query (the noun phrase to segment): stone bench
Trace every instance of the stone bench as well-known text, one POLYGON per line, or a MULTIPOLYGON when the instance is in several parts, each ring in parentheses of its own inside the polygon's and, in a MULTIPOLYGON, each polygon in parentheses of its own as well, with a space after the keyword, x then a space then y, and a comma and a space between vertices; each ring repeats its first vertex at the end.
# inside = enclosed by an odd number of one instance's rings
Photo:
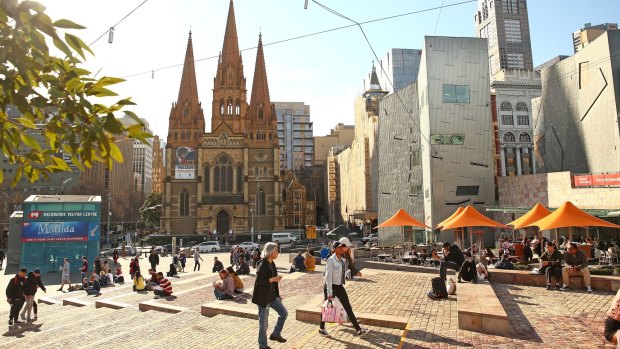
POLYGON ((103 300, 98 300, 94 303, 96 308, 100 308, 104 307, 108 308, 117 309, 115 310, 131 307, 131 305, 130 304, 112 301, 113 300, 101 299, 103 300))
POLYGON ((63 306, 67 306, 67 305, 80 307, 89 306, 93 303, 74 298, 66 298, 64 299, 63 300, 63 306))
POLYGON ((510 328, 510 324, 506 313, 489 282, 482 282, 477 284, 469 283, 462 283, 457 285, 457 297, 458 321, 460 329, 497 335, 506 336, 510 328))
MULTIPOLYGON (((290 253, 288 254, 289 258, 289 263, 291 263, 292 264, 295 257, 297 257, 298 254, 296 253, 290 253)), ((322 259, 319 257, 317 257, 315 256, 316 265, 321 265, 322 263, 322 259)))
MULTIPOLYGON (((545 275, 532 274, 531 271, 495 269, 489 269, 490 280, 499 283, 517 285, 546 287, 546 282, 545 275)), ((591 283, 592 289, 596 291, 615 292, 620 288, 620 277, 603 275, 591 275, 591 283)), ((583 278, 578 276, 570 276, 570 287, 574 289, 585 289, 583 278)))

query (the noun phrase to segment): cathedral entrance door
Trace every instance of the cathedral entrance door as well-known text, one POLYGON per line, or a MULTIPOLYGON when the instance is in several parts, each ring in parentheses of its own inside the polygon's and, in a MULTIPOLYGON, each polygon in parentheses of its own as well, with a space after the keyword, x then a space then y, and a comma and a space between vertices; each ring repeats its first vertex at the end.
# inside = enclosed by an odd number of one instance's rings
POLYGON ((225 237, 226 237, 229 231, 230 223, 230 218, 228 212, 224 210, 221 210, 217 215, 217 228, 218 234, 220 234, 225 237))

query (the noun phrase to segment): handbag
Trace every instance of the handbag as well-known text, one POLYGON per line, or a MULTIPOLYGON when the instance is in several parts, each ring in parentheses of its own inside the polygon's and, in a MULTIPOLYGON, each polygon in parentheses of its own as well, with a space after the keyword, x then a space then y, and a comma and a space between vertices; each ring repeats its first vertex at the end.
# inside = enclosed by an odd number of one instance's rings
POLYGON ((339 315, 339 319, 338 323, 341 324, 347 323, 348 319, 346 311, 337 297, 332 298, 332 302, 337 311, 338 315, 339 315))
POLYGON ((326 300, 323 305, 322 307, 321 316, 323 322, 330 323, 338 323, 340 322, 339 313, 337 309, 334 305, 332 300, 326 300))

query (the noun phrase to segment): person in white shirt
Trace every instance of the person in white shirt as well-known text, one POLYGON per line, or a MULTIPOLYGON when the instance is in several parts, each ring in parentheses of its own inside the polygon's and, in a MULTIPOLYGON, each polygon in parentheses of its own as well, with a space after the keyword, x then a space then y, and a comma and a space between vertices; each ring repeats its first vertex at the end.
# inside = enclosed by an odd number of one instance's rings
MULTIPOLYGON (((342 257, 352 245, 348 238, 342 238, 333 245, 333 254, 327 260, 325 271, 325 275, 324 298, 330 300, 337 297, 345 310, 348 318, 356 330, 358 336, 362 336, 370 332, 368 329, 364 329, 360 327, 354 314, 344 286, 345 282, 345 273, 349 266, 346 258, 342 257)), ((329 334, 325 329, 325 323, 321 321, 319 333, 327 337, 329 334)))
POLYGON ((64 288, 65 282, 69 287, 71 286, 70 277, 70 267, 69 260, 68 258, 64 258, 64 264, 62 268, 61 266, 62 274, 61 288, 57 291, 63 291, 63 286, 64 288))

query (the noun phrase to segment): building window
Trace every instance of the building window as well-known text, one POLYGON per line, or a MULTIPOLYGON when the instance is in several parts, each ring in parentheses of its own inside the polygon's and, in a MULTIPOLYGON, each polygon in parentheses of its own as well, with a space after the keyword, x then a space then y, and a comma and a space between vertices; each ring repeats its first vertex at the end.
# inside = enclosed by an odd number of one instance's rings
POLYGON ((528 110, 528 106, 523 102, 518 102, 516 106, 516 110, 518 111, 522 111, 527 112, 528 110))
POLYGON ((226 155, 222 155, 218 157, 218 158, 216 163, 214 167, 214 192, 219 193, 232 193, 233 177, 233 171, 232 162, 230 158, 226 155))
POLYGON ((449 135, 431 135, 431 144, 442 145, 463 145, 464 143, 464 135, 460 134, 453 134, 449 135))
POLYGON ((258 117, 259 119, 263 119, 263 115, 264 116, 262 105, 261 107, 259 107, 258 113, 258 117))
POLYGON ((518 43, 522 41, 521 30, 520 20, 516 19, 505 19, 504 22, 505 26, 505 30, 506 40, 509 42, 516 42, 518 43))
POLYGON ((517 121, 518 125, 523 126, 528 126, 529 124, 529 116, 527 115, 518 115, 517 117, 517 121))
POLYGON ((443 103, 469 103, 469 85, 453 85, 443 84, 443 103))
POLYGON ((300 216, 296 215, 294 216, 293 217, 293 224, 296 225, 300 225, 300 216))
POLYGON ((589 81, 589 62, 587 61, 579 63, 579 89, 581 89, 587 85, 589 81))
POLYGON ((235 113, 236 115, 240 115, 240 104, 238 99, 237 98, 235 105, 235 113))
POLYGON ((206 165, 204 169, 204 177, 203 175, 204 181, 204 188, 205 193, 209 193, 210 191, 210 166, 208 165, 206 165))
POLYGON ((531 137, 526 133, 521 133, 519 137, 519 141, 525 143, 530 143, 531 141, 531 137))
POLYGON ((233 113, 233 105, 232 98, 229 97, 228 99, 227 106, 227 113, 228 115, 232 115, 233 113))
POLYGON ((189 193, 184 188, 183 190, 180 194, 179 201, 179 216, 189 216, 189 193))
POLYGON ((479 186, 457 186, 456 192, 456 196, 477 196, 479 192, 479 186))
POLYGON ((501 111, 512 111, 512 106, 509 102, 505 101, 501 103, 500 108, 501 111))
POLYGON ((225 111, 225 106, 224 101, 225 100, 221 99, 220 104, 220 115, 224 115, 225 111))
POLYGON ((292 212, 300 212, 301 210, 301 204, 297 202, 293 203, 293 208, 292 212))
POLYGON ((238 166, 237 169, 237 193, 243 193, 243 185, 244 181, 243 168, 242 166, 238 166))
POLYGON ((258 210, 259 214, 264 215, 266 214, 266 201, 265 194, 262 188, 259 191, 259 206, 258 210))
POLYGON ((519 12, 518 4, 518 0, 502 0, 503 10, 505 13, 514 14, 518 14, 519 12))
POLYGON ((509 68, 520 69, 524 69, 524 55, 521 53, 509 53, 505 56, 507 56, 507 67, 509 68))
POLYGON ((512 115, 501 115, 502 125, 514 125, 514 119, 512 115))
POLYGON ((264 167, 263 172, 263 176, 268 176, 269 174, 269 172, 268 167, 264 167))
POLYGON ((510 132, 509 132, 504 135, 504 141, 507 142, 516 142, 514 134, 510 132))

